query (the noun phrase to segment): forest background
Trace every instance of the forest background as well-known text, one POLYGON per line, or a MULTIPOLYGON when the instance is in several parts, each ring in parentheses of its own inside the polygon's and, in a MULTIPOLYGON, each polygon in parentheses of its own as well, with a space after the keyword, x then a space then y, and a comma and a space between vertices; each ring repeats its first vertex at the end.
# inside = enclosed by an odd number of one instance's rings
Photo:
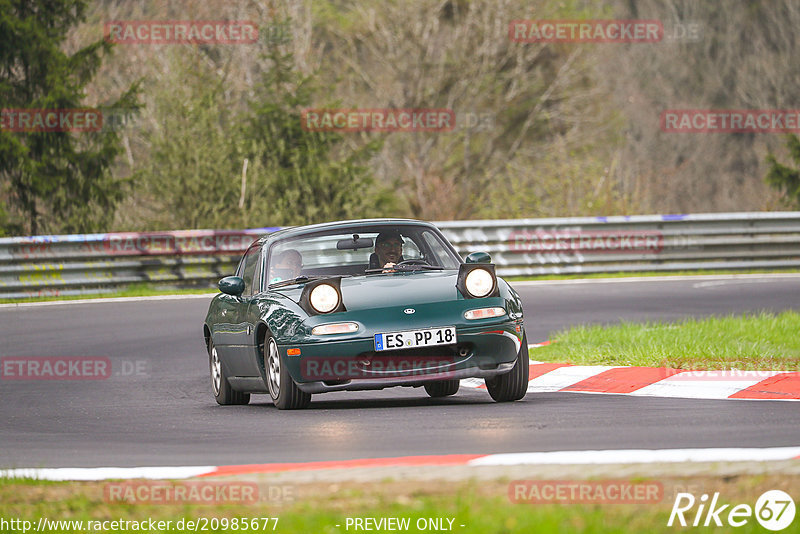
MULTIPOLYGON (((0 235, 276 226, 375 216, 398 216, 434 220, 781 210, 791 208, 792 195, 766 183, 771 163, 790 159, 786 136, 778 134, 666 133, 660 129, 659 114, 666 109, 796 109, 800 84, 800 4, 791 0, 713 2, 672 0, 613 0, 608 2, 504 0, 264 0, 97 1, 52 0, 74 15, 57 18, 64 31, 52 39, 68 59, 64 80, 81 70, 74 92, 82 106, 108 110, 104 135, 68 134, 75 146, 70 165, 40 165, 58 143, 51 135, 0 132, 0 226, 0 235), (103 24, 115 20, 249 20, 259 27, 258 43, 233 45, 103 44, 103 24), (448 108, 456 113, 456 128, 446 132, 311 132, 301 128, 301 111, 307 108, 448 108), (509 39, 509 22, 522 19, 645 19, 662 21, 665 37, 657 43, 520 43, 509 39), (88 165, 79 150, 91 150, 104 164, 88 165), (80 57, 92 45, 97 64, 80 57)), ((41 55, 42 42, 11 42, 7 31, 3 44, 0 108, 39 107, 52 89, 10 91, 20 76, 14 55, 29 48, 41 55)), ((3 25, 17 14, 14 0, 0 0, 3 25)))

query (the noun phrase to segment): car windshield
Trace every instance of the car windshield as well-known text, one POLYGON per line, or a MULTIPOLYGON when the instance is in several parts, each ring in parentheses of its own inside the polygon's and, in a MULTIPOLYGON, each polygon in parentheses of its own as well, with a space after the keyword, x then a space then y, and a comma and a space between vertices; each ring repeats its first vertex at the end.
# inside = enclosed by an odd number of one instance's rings
POLYGON ((397 271, 458 269, 461 261, 437 230, 427 226, 417 225, 377 225, 368 227, 342 227, 283 239, 270 246, 267 270, 269 284, 275 284, 302 277, 363 275, 372 272, 381 272, 386 265, 395 264, 397 271))

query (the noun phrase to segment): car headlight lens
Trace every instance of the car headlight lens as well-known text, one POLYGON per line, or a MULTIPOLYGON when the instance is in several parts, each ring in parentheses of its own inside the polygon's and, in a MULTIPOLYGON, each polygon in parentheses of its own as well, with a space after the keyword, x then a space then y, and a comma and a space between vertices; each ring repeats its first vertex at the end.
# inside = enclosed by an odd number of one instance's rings
POLYGON ((506 315, 505 309, 501 307, 492 307, 488 308, 484 308, 471 310, 466 311, 464 315, 467 320, 473 320, 489 318, 500 317, 506 315))
POLYGON ((336 309, 339 304, 339 293, 331 284, 321 284, 314 287, 309 296, 309 302, 318 313, 328 313, 336 309))
POLYGON ((312 328, 312 335, 325 335, 338 334, 353 333, 358 331, 359 327, 357 323, 351 322, 346 322, 342 323, 330 323, 316 326, 312 328))
POLYGON ((464 283, 467 290, 472 296, 479 298, 484 297, 490 294, 494 287, 494 280, 491 274, 488 270, 481 268, 471 270, 467 275, 464 283))

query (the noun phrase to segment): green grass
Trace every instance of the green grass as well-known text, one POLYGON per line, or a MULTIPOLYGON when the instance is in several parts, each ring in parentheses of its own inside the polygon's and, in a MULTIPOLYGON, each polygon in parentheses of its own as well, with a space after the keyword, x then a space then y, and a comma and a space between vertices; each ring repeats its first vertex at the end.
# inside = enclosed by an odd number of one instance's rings
POLYGON ((800 370, 800 313, 788 311, 779 314, 763 313, 751 315, 701 319, 687 319, 676 323, 650 322, 644 324, 627 322, 610 326, 579 326, 560 332, 550 339, 556 343, 530 351, 532 358, 539 361, 558 362, 589 365, 627 365, 702 370, 738 369, 743 370, 800 370))
MULTIPOLYGON (((674 497, 674 487, 699 487, 721 492, 721 502, 754 504, 758 496, 767 489, 781 488, 795 494, 800 484, 798 475, 761 475, 756 476, 699 477, 651 480, 663 484, 664 496, 659 503, 644 505, 618 504, 519 504, 511 502, 508 496, 509 480, 443 482, 319 483, 296 487, 298 498, 289 504, 214 505, 176 504, 151 505, 106 502, 103 497, 103 482, 73 482, 45 483, 28 480, 0 480, 0 519, 27 519, 35 524, 41 516, 53 520, 169 520, 174 525, 179 519, 194 520, 201 518, 250 518, 279 517, 275 532, 292 533, 335 533, 356 532, 345 528, 347 517, 409 518, 412 526, 421 518, 453 518, 453 532, 481 534, 523 532, 552 533, 590 532, 599 533, 653 532, 673 533, 681 527, 666 527, 674 497)), ((738 532, 764 532, 752 517, 738 532)), ((692 532, 726 532, 730 528, 691 528, 692 532)), ((74 527, 49 532, 79 532, 74 527)), ((221 532, 235 532, 230 528, 215 530, 221 532)), ((413 526, 407 532, 420 532, 413 526)), ((638 477, 635 483, 649 479, 638 477)), ((261 532, 272 532, 271 527, 261 532)))

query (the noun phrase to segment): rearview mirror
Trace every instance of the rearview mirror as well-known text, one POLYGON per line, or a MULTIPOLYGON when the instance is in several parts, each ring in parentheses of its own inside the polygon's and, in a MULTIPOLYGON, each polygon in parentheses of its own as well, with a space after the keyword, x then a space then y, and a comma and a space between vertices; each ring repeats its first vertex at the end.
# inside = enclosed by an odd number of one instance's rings
POLYGON ((223 293, 237 297, 241 296, 244 291, 244 281, 241 277, 235 276, 229 276, 220 280, 218 284, 219 290, 223 293))
POLYGON ((474 252, 469 254, 466 258, 465 262, 469 264, 480 263, 484 264, 487 263, 491 263, 491 257, 488 253, 484 252, 474 252))
POLYGON ((348 239, 342 239, 337 241, 337 250, 354 250, 367 248, 371 248, 374 246, 374 242, 372 238, 362 238, 355 234, 352 238, 348 239))

